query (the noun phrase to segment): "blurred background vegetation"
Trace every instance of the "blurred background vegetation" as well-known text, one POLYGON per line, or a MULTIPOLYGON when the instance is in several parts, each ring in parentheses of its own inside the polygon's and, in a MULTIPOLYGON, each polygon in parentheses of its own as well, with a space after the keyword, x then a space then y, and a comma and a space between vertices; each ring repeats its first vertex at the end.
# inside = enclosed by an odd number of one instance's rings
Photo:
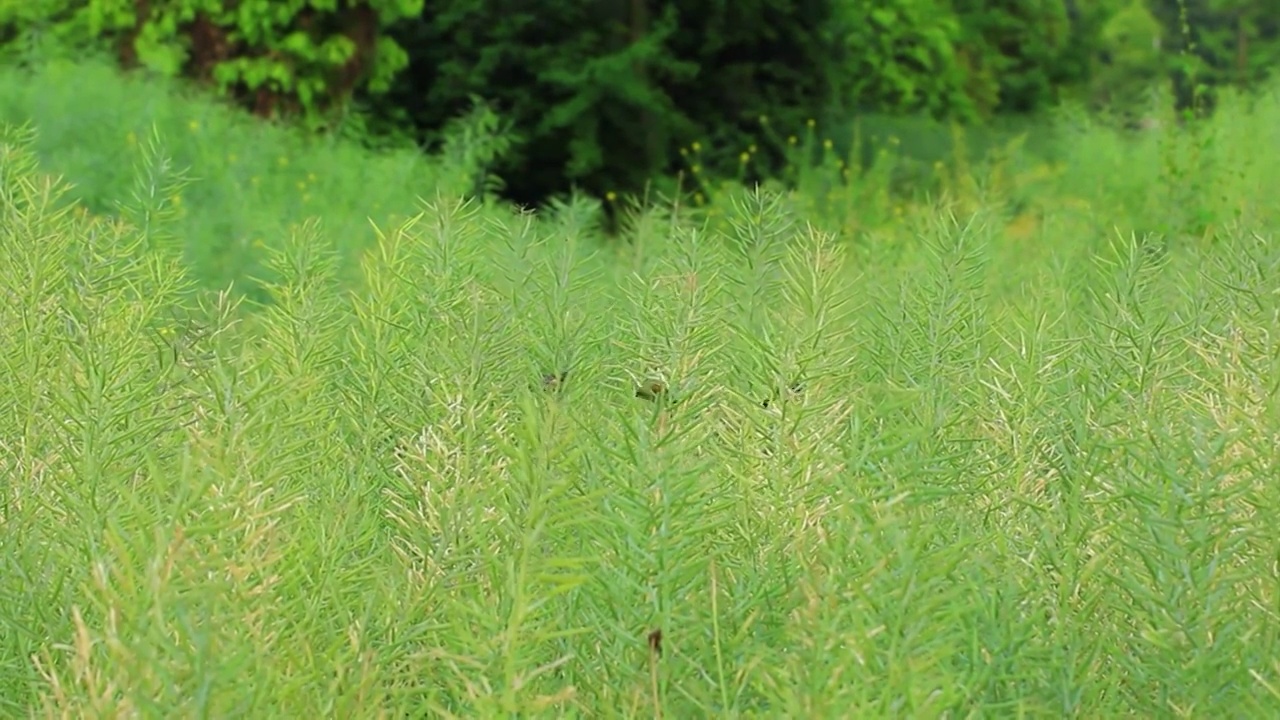
POLYGON ((254 114, 301 124, 322 136, 341 136, 374 148, 409 147, 445 153, 468 170, 466 190, 536 207, 578 191, 614 207, 627 196, 707 198, 727 180, 785 182, 805 135, 821 134, 807 160, 819 161, 824 145, 865 168, 887 142, 908 162, 894 179, 911 190, 926 173, 909 171, 912 159, 924 168, 953 153, 957 127, 976 151, 1002 146, 1013 133, 1045 125, 1055 114, 1081 110, 1137 130, 1159 123, 1162 102, 1178 111, 1174 121, 1211 111, 1222 88, 1257 88, 1280 57, 1280 13, 1266 0, 540 0, 0 0, 0 51, 10 66, 29 66, 58 54, 104 53, 121 66, 152 77, 190 80, 254 114))

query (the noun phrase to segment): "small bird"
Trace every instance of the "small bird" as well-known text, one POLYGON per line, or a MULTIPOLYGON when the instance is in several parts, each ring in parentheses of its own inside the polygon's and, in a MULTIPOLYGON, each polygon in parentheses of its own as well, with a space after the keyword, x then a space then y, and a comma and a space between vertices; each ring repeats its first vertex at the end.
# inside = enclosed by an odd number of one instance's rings
POLYGON ((635 397, 651 401, 656 401, 667 394, 668 389, 666 383, 659 379, 651 378, 646 380, 638 386, 635 392, 635 397))
MULTIPOLYGON (((795 382, 790 385, 788 389, 788 398, 794 399, 802 393, 805 387, 799 382, 795 382)), ((767 398, 761 402, 761 407, 767 409, 774 403, 778 401, 779 397, 776 393, 773 397, 767 398)))
POLYGON ((568 371, 562 371, 558 372, 545 374, 542 379, 542 386, 544 390, 551 392, 559 392, 563 387, 568 375, 568 371))

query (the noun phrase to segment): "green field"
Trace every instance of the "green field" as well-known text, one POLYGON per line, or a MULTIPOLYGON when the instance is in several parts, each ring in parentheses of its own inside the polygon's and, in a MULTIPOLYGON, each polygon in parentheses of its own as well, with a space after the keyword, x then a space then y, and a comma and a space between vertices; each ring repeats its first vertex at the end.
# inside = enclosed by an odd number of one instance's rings
POLYGON ((622 239, 603 240, 585 200, 536 216, 463 195, 472 170, 442 157, 370 152, 242 121, 224 109, 89 64, 0 74, 0 439, 0 717, 1082 717, 1273 717, 1280 709, 1280 252, 1273 239, 1280 216, 1280 94, 1231 99, 1205 124, 1128 137, 1066 113, 1053 125, 1053 162, 1018 150, 939 168, 934 200, 910 204, 884 191, 889 161, 846 181, 837 157, 798 172, 800 191, 727 189, 699 206, 639 214, 622 239))

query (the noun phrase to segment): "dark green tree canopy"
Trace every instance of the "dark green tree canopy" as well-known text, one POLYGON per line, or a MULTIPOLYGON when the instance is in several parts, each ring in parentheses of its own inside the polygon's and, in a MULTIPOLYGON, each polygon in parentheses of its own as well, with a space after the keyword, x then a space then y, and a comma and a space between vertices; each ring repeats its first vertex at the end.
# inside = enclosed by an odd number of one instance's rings
POLYGON ((1280 14, 1271 0, 231 0, 42 0, 29 3, 0 3, 0 50, 11 57, 37 38, 55 38, 68 46, 110 46, 124 64, 199 81, 259 114, 301 117, 317 128, 353 127, 369 141, 393 135, 431 148, 455 133, 458 118, 471 113, 477 138, 466 148, 477 191, 496 191, 530 206, 574 187, 598 196, 673 189, 675 173, 690 166, 680 152, 698 142, 701 177, 775 177, 784 161, 788 136, 802 134, 815 118, 838 138, 862 115, 905 115, 979 123, 1000 115, 1037 113, 1071 96, 1096 106, 1134 104, 1146 87, 1173 77, 1185 101, 1203 86, 1258 83, 1280 59, 1280 14), (750 147, 751 164, 745 171, 738 158, 750 147))

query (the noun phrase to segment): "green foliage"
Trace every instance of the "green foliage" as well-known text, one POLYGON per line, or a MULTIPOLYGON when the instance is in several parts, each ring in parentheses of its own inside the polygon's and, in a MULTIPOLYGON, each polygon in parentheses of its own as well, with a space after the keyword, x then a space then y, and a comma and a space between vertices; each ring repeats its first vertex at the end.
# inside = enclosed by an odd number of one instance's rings
POLYGON ((1149 112, 1148 93, 1163 79, 1169 65, 1167 56, 1162 52, 1164 31, 1143 0, 1130 0, 1119 9, 1104 26, 1102 52, 1104 59, 1092 83, 1094 91, 1091 100, 1123 115, 1149 112))
POLYGON ((812 3, 772 0, 729 4, 722 2, 549 4, 536 13, 500 0, 459 4, 442 0, 426 6, 420 19, 395 25, 391 34, 412 51, 411 65, 392 93, 371 104, 375 113, 391 124, 408 124, 427 143, 478 95, 512 125, 510 154, 494 164, 511 198, 530 204, 575 185, 595 195, 642 190, 651 182, 670 192, 670 175, 693 167, 675 154, 697 142, 702 149, 685 188, 706 192, 705 179, 733 177, 746 181, 778 176, 789 152, 783 138, 800 133, 815 116, 836 127, 864 113, 925 115, 948 120, 987 121, 996 113, 1036 112, 1052 106, 1064 91, 1088 83, 1111 6, 1092 4, 1081 11, 1061 0, 993 7, 940 0, 897 0, 890 4, 855 1, 812 3), (563 39, 552 47, 542 40, 549 34, 563 39))
POLYGON ((970 2, 966 0, 897 0, 887 3, 850 0, 840 3, 842 23, 840 33, 849 47, 849 92, 846 101, 865 112, 903 114, 925 111, 933 117, 964 121, 986 120, 995 114, 1035 113, 1045 110, 1089 80, 1102 42, 1102 27, 1113 11, 1111 3, 1078 3, 1067 0, 1042 0, 1038 2, 970 2))
MULTIPOLYGON (((777 134, 797 133, 827 108, 843 104, 847 95, 850 52, 840 33, 843 27, 838 3, 789 0, 755 0, 748 2, 705 1, 672 3, 680 10, 679 32, 672 38, 671 51, 679 58, 696 64, 698 74, 671 84, 669 91, 694 122, 693 134, 680 137, 680 148, 700 140, 703 146, 701 162, 711 177, 734 177, 743 151, 755 154, 754 180, 774 176, 783 164, 783 150, 777 134)), ((672 168, 683 166, 672 153, 669 159, 672 168)))
MULTIPOLYGON (((237 97, 260 114, 270 115, 280 111, 301 111, 309 120, 318 121, 331 109, 343 106, 352 91, 360 87, 374 93, 385 91, 394 75, 408 63, 404 49, 383 35, 386 25, 420 11, 423 0, 364 0, 340 5, 336 0, 226 0, 158 0, 139 5, 131 0, 48 0, 40 6, 27 8, 10 20, 16 26, 43 24, 58 27, 65 42, 96 38, 113 40, 125 65, 139 65, 166 77, 184 76, 213 83, 219 93, 237 97)), ((0 14, 0 27, 9 18, 0 14)))
POLYGON ((1269 77, 1280 58, 1280 18, 1270 0, 1148 0, 1152 11, 1162 24, 1164 45, 1171 58, 1183 105, 1199 105, 1203 110, 1212 89, 1230 84, 1239 87, 1256 88, 1269 77))
POLYGON ((886 114, 910 114, 922 111, 934 117, 973 119, 979 115, 979 103, 968 91, 969 77, 957 54, 962 27, 948 0, 896 0, 887 3, 868 0, 850 0, 840 4, 842 24, 846 29, 842 34, 851 61, 847 71, 850 80, 844 92, 858 107, 875 109, 886 114))
POLYGON ((32 63, 52 56, 74 54, 82 56, 87 51, 104 49, 105 43, 89 24, 87 15, 83 11, 86 0, 0 0, 0 59, 10 63, 32 63))
POLYGON ((597 194, 604 192, 605 146, 613 149, 609 169, 617 172, 617 182, 640 182, 662 159, 648 146, 661 138, 647 136, 638 123, 648 114, 675 114, 672 103, 634 71, 642 65, 657 73, 688 71, 660 57, 658 50, 666 25, 661 25, 640 41, 631 44, 623 16, 607 13, 604 4, 559 4, 536 9, 497 0, 479 3, 428 2, 419 17, 392 28, 392 37, 411 51, 409 67, 383 99, 369 99, 380 115, 410 126, 425 145, 439 145, 443 129, 480 96, 512 125, 512 147, 494 166, 514 198, 530 199, 531 188, 546 188, 567 182, 588 183, 597 194))
MULTIPOLYGON (((363 254, 344 258, 321 234, 372 212, 335 201, 349 186, 331 187, 308 221, 266 231, 260 259, 267 303, 249 306, 226 292, 199 292, 167 240, 194 227, 156 199, 181 182, 186 139, 151 136, 120 158, 124 222, 76 210, 66 184, 40 173, 32 133, 0 130, 0 391, 0 715, 20 717, 744 716, 1087 717, 1272 714, 1279 698, 1275 511, 1280 507, 1276 448, 1280 254, 1267 233, 1275 225, 1280 96, 1274 92, 1196 125, 1130 138, 1082 117, 1059 117, 1062 167, 1035 181, 1021 179, 1017 145, 946 180, 940 201, 896 214, 855 177, 821 198, 786 192, 742 192, 699 215, 647 209, 632 218, 630 242, 600 248, 581 200, 537 216, 466 199, 454 172, 407 217, 379 222, 363 254), (1201 236, 1180 223, 1148 232, 1139 223, 1181 214, 1188 203, 1213 212, 1201 236), (1029 234, 1006 226, 1015 192, 1039 214, 1029 234), (637 398, 636 382, 652 378, 669 390, 637 398), (887 221, 846 232, 845 222, 881 213, 887 221)), ((305 163, 291 136, 239 129, 242 150, 305 163)), ((369 185, 401 183, 400 166, 346 156, 333 162, 369 185)), ((188 208, 205 225, 235 211, 262 222, 249 203, 188 208)), ((242 180, 206 163, 183 192, 242 180)), ((113 127, 92 151, 120 144, 113 127)))
POLYGON ((257 124, 212 98, 193 99, 175 82, 122 74, 109 61, 51 62, 30 70, 0 67, 0 123, 31 124, 39 129, 34 145, 40 159, 73 184, 66 197, 96 213, 119 214, 144 229, 151 227, 159 243, 177 245, 202 288, 229 288, 261 298, 259 283, 271 275, 264 266, 264 243, 319 212, 326 216, 325 239, 343 259, 344 276, 354 272, 351 262, 375 237, 369 219, 382 223, 413 213, 417 196, 473 193, 481 181, 491 182, 482 168, 490 146, 470 139, 485 130, 487 119, 462 124, 449 142, 451 161, 443 164, 408 146, 372 152, 353 140, 314 137, 296 128, 257 124), (139 155, 153 151, 142 168, 135 168, 139 155))
POLYGON ((707 178, 753 181, 779 176, 790 152, 783 139, 801 133, 812 118, 836 129, 865 114, 919 114, 945 120, 988 122, 995 114, 1041 111, 1090 79, 1112 4, 1050 0, 1034 3, 975 4, 961 0, 895 0, 889 4, 850 0, 792 0, 545 3, 536 8, 509 1, 405 0, 355 3, 169 0, 138 6, 128 0, 79 0, 15 13, 13 23, 82 28, 81 34, 118 41, 123 59, 163 73, 206 80, 262 114, 299 111, 313 124, 359 134, 406 138, 438 148, 455 120, 480 104, 498 117, 472 144, 489 146, 474 172, 475 190, 500 190, 506 197, 531 205, 576 188, 600 198, 620 193, 673 194, 677 172, 689 169, 678 151, 700 142, 699 175, 685 180, 682 188, 707 193, 707 178))
POLYGON ((983 110, 1021 113, 1037 111, 1054 105, 1059 88, 1086 79, 1086 69, 1071 60, 1070 52, 1079 44, 1089 45, 1091 38, 1084 34, 1094 29, 1087 23, 1073 23, 1069 15, 1066 0, 1000 0, 996 2, 981 0, 953 0, 963 33, 959 45, 962 61, 970 75, 969 93, 983 110))
POLYGON ((813 107, 823 107, 834 95, 842 60, 825 26, 832 12, 828 4, 775 0, 642 3, 545 3, 536 9, 506 0, 428 1, 419 19, 396 25, 391 34, 412 53, 409 67, 386 97, 372 102, 375 112, 395 123, 408 123, 428 146, 438 143, 440 130, 478 94, 512 125, 514 144, 495 166, 511 198, 532 204, 575 187, 600 197, 610 192, 638 192, 678 168, 677 148, 699 138, 717 154, 708 160, 708 170, 732 172, 740 151, 755 140, 761 116, 797 128, 813 107))
POLYGON ((992 160, 941 179, 943 202, 904 211, 880 193, 897 157, 887 153, 863 176, 816 132, 804 138, 822 161, 802 168, 798 193, 739 193, 699 214, 638 213, 627 244, 600 255, 585 201, 536 217, 464 200, 497 152, 495 117, 481 105, 446 144, 444 168, 306 143, 278 129, 247 128, 208 103, 183 104, 94 66, 7 74, 1 108, 39 116, 44 133, 0 132, 0 293, 0 468, 0 715, 286 716, 569 714, 669 715, 1161 716, 1170 706, 1262 717, 1276 705, 1275 529, 1277 416, 1267 397, 1276 372, 1277 253, 1273 242, 1279 97, 1222 97, 1219 117, 1129 140, 1081 117, 1058 118, 1060 169, 1028 181, 1016 143, 992 160), (179 264, 174 240, 193 250, 225 240, 229 229, 264 242, 216 246, 228 263, 257 268, 266 304, 250 309, 228 293, 190 293, 209 256, 179 264), (1004 227, 1015 200, 1033 206, 1039 224, 1026 236, 1004 227), (635 396, 635 383, 655 377, 671 390, 650 402, 635 396), (128 218, 119 222, 77 210, 78 197, 128 218), (81 186, 42 177, 33 153, 81 186), (402 203, 412 217, 385 218, 374 202, 402 203))
POLYGON ((141 4, 128 0, 0 1, 0 53, 25 62, 58 49, 111 47, 126 65, 147 67, 161 76, 200 79, 260 114, 299 116, 313 129, 326 129, 376 145, 418 143, 462 158, 457 179, 477 195, 497 193, 528 205, 577 190, 602 199, 627 193, 672 196, 678 188, 706 197, 726 178, 742 183, 781 178, 795 154, 787 139, 803 135, 812 119, 845 156, 847 129, 865 118, 893 116, 987 125, 997 117, 1044 113, 1065 100, 1114 109, 1129 120, 1149 113, 1152 87, 1159 89, 1172 71, 1183 105, 1223 84, 1257 87, 1280 56, 1280 22, 1264 0, 1056 0, 981 2, 974 0, 748 0, 544 2, 535 7, 509 0, 362 0, 342 4, 334 0, 163 0, 141 4), (700 144, 696 167, 679 153, 700 144))

